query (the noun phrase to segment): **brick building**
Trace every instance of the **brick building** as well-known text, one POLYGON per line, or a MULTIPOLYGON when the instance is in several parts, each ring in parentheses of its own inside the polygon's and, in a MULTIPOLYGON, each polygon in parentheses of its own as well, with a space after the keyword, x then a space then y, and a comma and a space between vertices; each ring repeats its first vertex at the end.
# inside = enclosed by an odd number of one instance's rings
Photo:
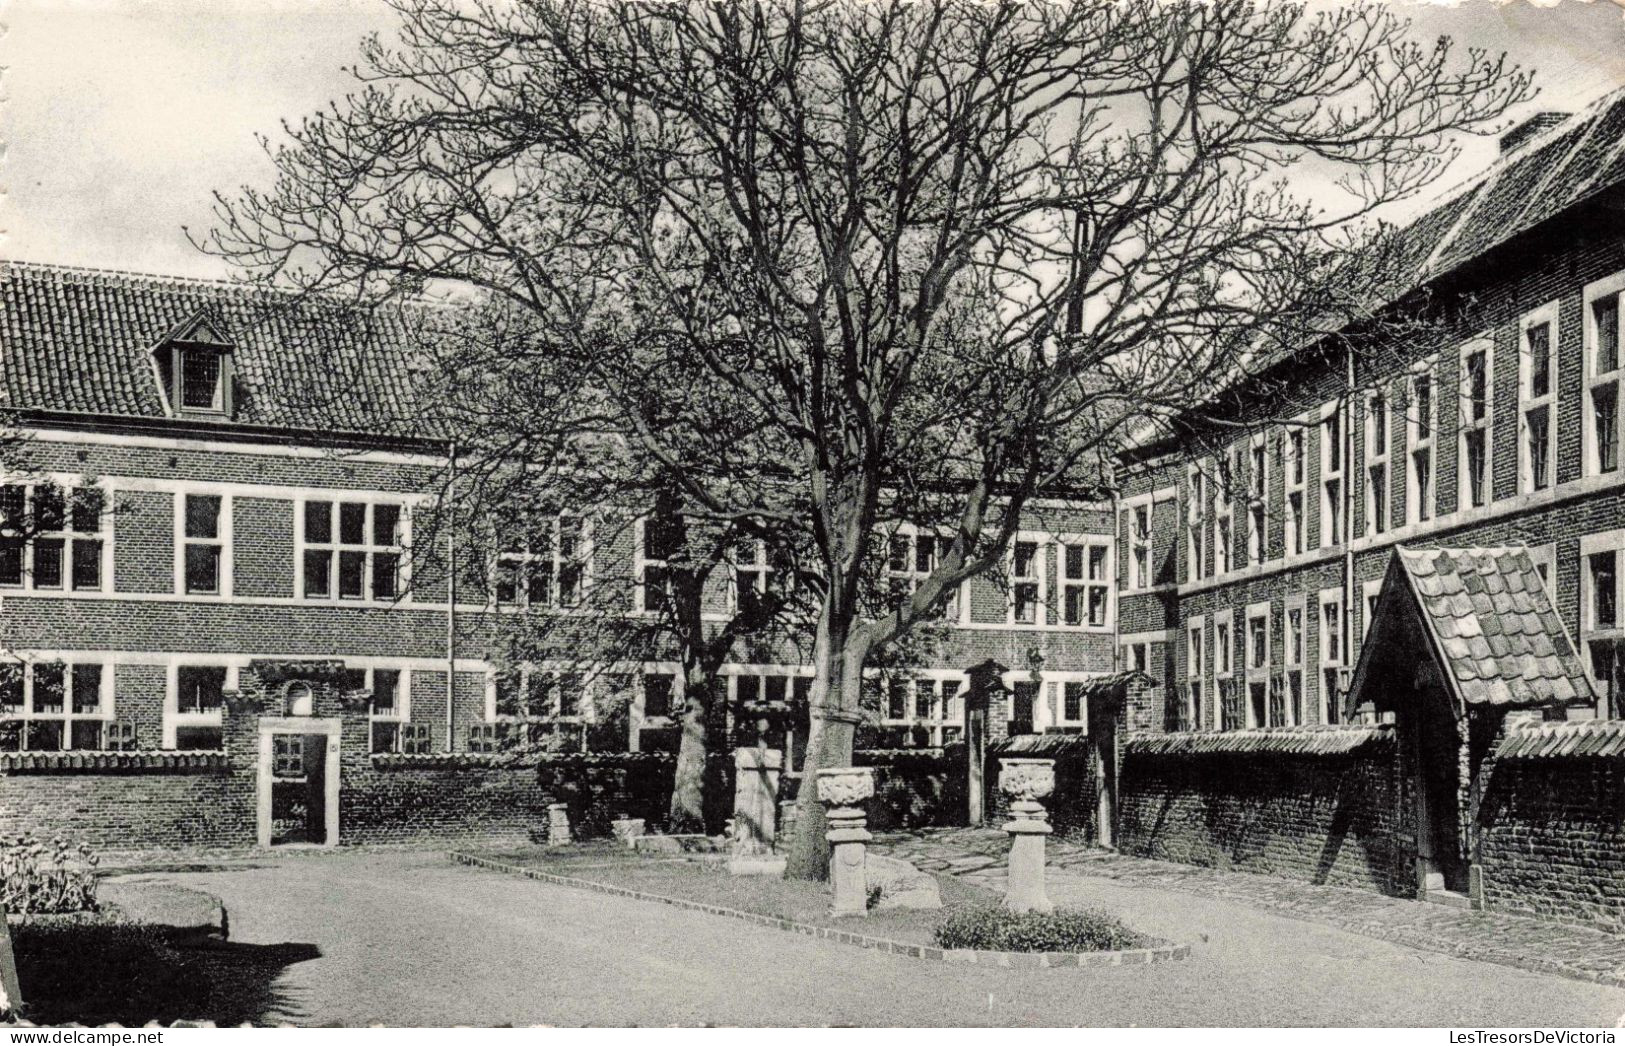
MULTIPOLYGON (((311 303, 292 313, 240 288, 204 282, 10 262, 0 269, 0 402, 27 437, 28 473, 0 484, 9 517, 29 521, 29 532, 0 536, 0 644, 9 667, 0 684, 0 827, 51 827, 114 846, 394 840, 423 831, 523 831, 557 789, 541 786, 535 759, 517 769, 498 752, 503 736, 559 733, 587 772, 604 774, 621 812, 659 813, 658 780, 676 740, 670 713, 681 686, 672 663, 625 665, 596 675, 545 663, 498 672, 501 615, 567 613, 595 582, 640 577, 659 560, 641 525, 596 529, 592 512, 564 517, 523 558, 524 583, 514 581, 512 556, 495 548, 472 557, 489 567, 454 581, 414 551, 413 525, 445 468, 451 433, 422 431, 409 312, 361 316, 311 303)), ((992 660, 1008 667, 1009 698, 991 718, 990 734, 1084 727, 1080 683, 1114 670, 1114 526, 1109 504, 1037 503, 1011 555, 1009 585, 988 577, 968 583, 950 608, 947 638, 928 664, 883 692, 867 740, 880 745, 943 745, 962 730, 966 668, 992 660)), ((743 658, 725 669, 731 706, 783 701, 803 688, 810 669, 743 658)), ((904 586, 933 563, 931 537, 904 532, 891 540, 892 581, 904 586)), ((640 587, 626 584, 624 614, 641 611, 640 587)), ((465 550, 479 539, 452 535, 465 550)))
MULTIPOLYGON (((1399 775, 1376 790, 1369 826, 1386 850, 1416 860, 1416 892, 1483 894, 1487 852, 1513 838, 1500 814, 1576 828, 1569 853, 1618 845, 1618 759, 1582 770, 1586 785, 1556 802, 1537 768, 1520 772, 1533 791, 1513 798, 1490 772, 1496 754, 1528 754, 1532 746, 1508 740, 1522 717, 1605 739, 1616 726, 1562 726, 1569 721, 1624 720, 1619 668, 1621 553, 1625 551, 1625 469, 1621 465, 1621 349, 1625 296, 1625 96, 1615 92, 1568 119, 1545 113, 1504 136, 1498 161, 1404 230, 1407 277, 1393 299, 1396 314, 1415 304, 1440 321, 1380 345, 1358 337, 1310 347, 1259 369, 1221 399, 1207 416, 1178 419, 1130 453, 1122 473, 1120 635, 1168 686, 1163 726, 1175 730, 1287 731, 1325 724, 1394 723, 1400 752, 1399 775), (1406 576, 1431 586, 1434 561, 1443 563, 1461 615, 1416 616, 1389 589, 1406 576), (1367 650, 1374 625, 1388 637, 1367 650)), ((1321 824, 1294 874, 1325 875, 1311 851, 1332 829, 1321 824)), ((1405 874, 1373 873, 1378 888, 1410 890, 1405 874)), ((1574 873, 1582 881, 1619 869, 1605 861, 1574 873)), ((1349 737, 1381 748, 1381 733, 1349 737)), ((1585 753, 1612 752, 1598 740, 1585 753)))

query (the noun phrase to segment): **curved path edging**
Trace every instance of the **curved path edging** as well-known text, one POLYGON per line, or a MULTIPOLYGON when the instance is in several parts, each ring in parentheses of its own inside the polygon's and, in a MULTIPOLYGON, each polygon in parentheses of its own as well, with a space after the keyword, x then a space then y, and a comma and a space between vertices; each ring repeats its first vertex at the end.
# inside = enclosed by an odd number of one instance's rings
POLYGON ((453 850, 447 856, 454 862, 522 876, 553 884, 720 915, 803 935, 919 959, 1014 968, 1097 967, 1146 965, 1189 958, 1190 944, 1164 944, 1138 949, 1076 953, 1066 952, 1007 952, 943 948, 887 939, 704 903, 661 895, 543 871, 453 850))

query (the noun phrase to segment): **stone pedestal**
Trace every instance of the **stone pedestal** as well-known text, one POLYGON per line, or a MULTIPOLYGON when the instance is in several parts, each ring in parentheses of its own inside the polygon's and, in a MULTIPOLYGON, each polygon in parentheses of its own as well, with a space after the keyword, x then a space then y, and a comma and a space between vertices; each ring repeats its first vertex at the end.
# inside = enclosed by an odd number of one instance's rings
POLYGON ((1054 786, 1054 761, 1046 759, 1012 759, 1003 761, 999 782, 1001 790, 1011 798, 1010 811, 1013 819, 1002 827, 1012 838, 1006 895, 1003 905, 1015 911, 1050 911, 1053 907, 1047 896, 1045 881, 1045 838, 1053 831, 1040 800, 1052 794, 1054 786))
POLYGON ((645 818, 620 818, 612 822, 612 833, 617 840, 622 842, 630 849, 635 849, 636 845, 635 840, 645 834, 646 828, 645 818))
POLYGON ((555 846, 569 845, 573 840, 567 804, 563 803, 554 803, 548 805, 548 846, 555 846))
POLYGON ((828 827, 826 838, 832 848, 830 872, 832 892, 831 915, 836 916, 866 916, 868 907, 868 889, 866 873, 866 843, 873 837, 866 829, 866 812, 864 805, 875 792, 874 776, 872 768, 847 768, 820 769, 817 773, 818 798, 825 810, 828 827))
POLYGON ((752 747, 736 749, 735 756, 736 769, 734 813, 729 866, 730 873, 737 875, 759 874, 763 875, 782 874, 786 860, 774 854, 779 780, 783 762, 783 754, 776 750, 752 747))

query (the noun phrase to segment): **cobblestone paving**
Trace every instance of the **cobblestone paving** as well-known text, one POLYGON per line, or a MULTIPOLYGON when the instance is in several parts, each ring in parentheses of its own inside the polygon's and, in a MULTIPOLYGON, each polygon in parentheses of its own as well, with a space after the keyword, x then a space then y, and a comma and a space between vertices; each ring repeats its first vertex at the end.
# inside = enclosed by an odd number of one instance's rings
MULTIPOLYGON (((1167 890, 1217 898, 1287 917, 1310 921, 1423 950, 1625 988, 1625 936, 1548 921, 1505 914, 1467 911, 1344 888, 1320 886, 1266 876, 1175 864, 1128 856, 1077 843, 1051 839, 1047 855, 1051 875, 1077 875, 1104 878, 1129 887, 1167 890)), ((906 859, 924 870, 948 873, 999 889, 1009 844, 1006 834, 993 829, 940 829, 881 835, 874 844, 881 852, 906 859)))

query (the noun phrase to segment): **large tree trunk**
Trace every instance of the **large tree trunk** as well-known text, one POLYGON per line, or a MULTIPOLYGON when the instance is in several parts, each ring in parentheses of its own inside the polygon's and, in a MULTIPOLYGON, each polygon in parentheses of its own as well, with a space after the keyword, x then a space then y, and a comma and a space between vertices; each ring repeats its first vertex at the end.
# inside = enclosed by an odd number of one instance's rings
POLYGON ((709 747, 708 722, 711 710, 711 681, 699 666, 691 666, 685 674, 683 703, 680 718, 680 737, 674 773, 674 783, 668 811, 667 828, 669 832, 705 832, 706 766, 709 747))
MULTIPOLYGON (((822 702, 818 700, 819 682, 815 681, 807 753, 798 796, 796 829, 787 861, 785 878, 821 881, 828 879, 829 847, 825 837, 827 826, 824 810, 817 793, 816 770, 851 766, 866 650, 851 640, 850 627, 831 627, 826 638, 822 621, 816 662, 820 680, 827 680, 822 702)), ((852 618, 833 615, 838 621, 852 618)))

